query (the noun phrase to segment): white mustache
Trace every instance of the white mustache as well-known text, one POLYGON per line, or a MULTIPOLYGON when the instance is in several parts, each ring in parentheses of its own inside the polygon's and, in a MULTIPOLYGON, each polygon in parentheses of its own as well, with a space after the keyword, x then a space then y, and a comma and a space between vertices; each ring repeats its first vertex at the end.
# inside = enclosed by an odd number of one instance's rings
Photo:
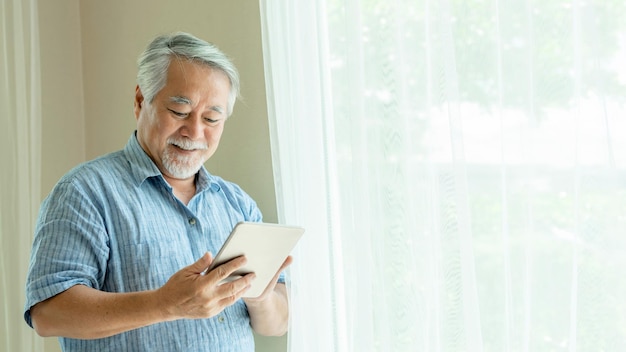
POLYGON ((208 147, 205 143, 199 142, 194 142, 190 140, 186 139, 182 139, 170 138, 165 143, 173 145, 185 150, 204 150, 208 149, 208 147))

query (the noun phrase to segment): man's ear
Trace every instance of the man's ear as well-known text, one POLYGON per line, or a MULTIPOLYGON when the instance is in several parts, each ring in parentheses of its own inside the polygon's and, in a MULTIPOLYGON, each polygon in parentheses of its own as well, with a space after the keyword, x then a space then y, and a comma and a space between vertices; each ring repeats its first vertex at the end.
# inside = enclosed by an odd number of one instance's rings
POLYGON ((134 103, 134 112, 136 119, 138 119, 142 108, 143 107, 144 99, 143 95, 139 86, 137 85, 136 87, 134 103))

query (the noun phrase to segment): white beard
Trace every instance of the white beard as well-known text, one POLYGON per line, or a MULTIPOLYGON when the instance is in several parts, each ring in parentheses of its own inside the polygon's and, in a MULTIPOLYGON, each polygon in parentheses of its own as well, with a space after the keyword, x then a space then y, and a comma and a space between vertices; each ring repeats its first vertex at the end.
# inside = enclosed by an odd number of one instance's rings
POLYGON ((163 151, 162 160, 164 168, 170 173, 171 177, 182 179, 190 178, 198 172, 203 164, 204 160, 196 156, 186 156, 178 154, 175 150, 179 147, 186 150, 203 149, 207 149, 206 144, 193 142, 186 139, 181 139, 170 138, 166 141, 170 146, 163 151))

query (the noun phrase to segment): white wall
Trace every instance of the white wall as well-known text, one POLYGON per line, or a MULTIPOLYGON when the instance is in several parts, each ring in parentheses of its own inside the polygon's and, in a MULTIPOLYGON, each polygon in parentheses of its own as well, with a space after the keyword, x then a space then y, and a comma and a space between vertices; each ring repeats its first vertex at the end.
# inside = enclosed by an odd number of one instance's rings
MULTIPOLYGON (((140 52, 154 35, 177 30, 187 31, 214 43, 230 56, 240 71, 244 101, 236 103, 234 113, 229 119, 218 151, 207 164, 209 171, 241 185, 258 203, 267 221, 277 221, 271 160, 262 55, 259 8, 258 1, 244 0, 214 1, 200 0, 170 1, 164 0, 107 0, 69 0, 57 1, 39 0, 41 53, 42 58, 43 152, 42 198, 48 193, 59 177, 80 162, 123 147, 136 125, 132 109, 136 72, 135 61, 140 52)), ((286 338, 258 338, 258 351, 286 351, 286 338)), ((56 339, 46 339, 46 351, 59 351, 56 339)))

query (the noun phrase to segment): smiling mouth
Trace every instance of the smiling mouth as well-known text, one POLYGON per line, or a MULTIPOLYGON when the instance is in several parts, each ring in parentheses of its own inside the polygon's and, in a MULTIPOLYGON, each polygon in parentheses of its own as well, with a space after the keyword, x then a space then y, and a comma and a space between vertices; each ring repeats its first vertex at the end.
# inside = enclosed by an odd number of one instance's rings
POLYGON ((174 146, 177 150, 187 152, 191 152, 200 150, 204 150, 208 149, 207 145, 203 143, 196 142, 192 142, 188 140, 183 139, 181 140, 177 140, 173 139, 167 141, 168 145, 174 146))
POLYGON ((197 150, 199 149, 192 149, 184 148, 180 146, 175 144, 171 144, 173 147, 180 151, 187 152, 192 152, 197 150))

